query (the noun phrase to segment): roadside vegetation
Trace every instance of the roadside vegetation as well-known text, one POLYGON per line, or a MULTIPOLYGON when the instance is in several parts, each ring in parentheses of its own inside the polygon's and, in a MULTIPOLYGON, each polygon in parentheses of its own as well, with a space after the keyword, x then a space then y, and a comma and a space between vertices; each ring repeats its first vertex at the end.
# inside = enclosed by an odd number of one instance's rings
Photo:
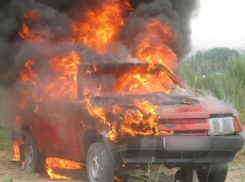
POLYGON ((135 174, 131 174, 128 180, 126 181, 131 182, 158 182, 161 172, 162 173, 161 169, 162 169, 164 165, 162 163, 159 167, 154 173, 152 171, 153 167, 152 162, 149 162, 147 166, 145 166, 145 172, 143 173, 135 174))
POLYGON ((12 148, 12 143, 10 139, 10 131, 6 129, 5 129, 0 126, 0 151, 10 151, 12 148))
POLYGON ((140 170, 134 171, 134 173, 129 175, 129 178, 127 178, 127 182, 170 182, 174 181, 176 170, 174 169, 169 169, 166 167, 165 167, 163 163, 160 165, 154 165, 152 164, 154 163, 150 162, 144 167, 146 168, 141 168, 144 170, 140 170))
POLYGON ((10 179, 6 179, 1 182, 13 182, 13 179, 11 177, 10 179))
POLYGON ((212 95, 220 100, 224 101, 227 104, 231 104, 240 114, 240 119, 243 125, 245 125, 245 55, 240 55, 237 51, 224 48, 215 48, 210 50, 203 53, 199 51, 194 55, 189 58, 182 61, 181 69, 179 75, 183 82, 191 88, 193 92, 200 96, 212 95))

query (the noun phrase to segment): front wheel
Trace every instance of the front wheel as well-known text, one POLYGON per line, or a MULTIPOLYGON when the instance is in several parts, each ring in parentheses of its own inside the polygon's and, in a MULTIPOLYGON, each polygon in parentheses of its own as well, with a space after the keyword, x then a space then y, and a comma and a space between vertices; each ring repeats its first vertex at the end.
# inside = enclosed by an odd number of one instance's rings
POLYGON ((200 182, 225 182, 228 170, 228 163, 216 163, 212 168, 212 165, 209 169, 205 170, 197 170, 197 175, 200 182))
POLYGON ((99 142, 92 144, 89 148, 87 155, 87 169, 88 177, 90 182, 114 182, 115 168, 115 166, 113 160, 112 160, 110 155, 104 144, 105 143, 99 142))
POLYGON ((29 172, 42 172, 44 170, 45 166, 45 159, 44 155, 39 152, 37 148, 33 138, 32 135, 28 135, 25 140, 24 147, 24 153, 25 169, 29 172))

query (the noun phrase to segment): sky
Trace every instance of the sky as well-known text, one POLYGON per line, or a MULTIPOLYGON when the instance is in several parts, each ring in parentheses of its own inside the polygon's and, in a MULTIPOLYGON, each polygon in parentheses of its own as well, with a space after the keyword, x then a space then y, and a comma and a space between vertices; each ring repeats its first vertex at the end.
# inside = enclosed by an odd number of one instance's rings
POLYGON ((241 48, 245 47, 245 0, 200 0, 200 5, 199 15, 193 19, 191 24, 192 28, 192 37, 193 47, 199 49, 209 49, 215 47, 241 48))

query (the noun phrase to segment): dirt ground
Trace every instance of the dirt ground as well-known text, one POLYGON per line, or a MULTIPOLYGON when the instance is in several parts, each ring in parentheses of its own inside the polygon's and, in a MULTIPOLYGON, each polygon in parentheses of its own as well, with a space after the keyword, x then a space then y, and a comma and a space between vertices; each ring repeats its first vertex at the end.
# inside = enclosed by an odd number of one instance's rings
MULTIPOLYGON (((49 182, 53 181, 57 182, 60 181, 65 182, 63 181, 82 182, 88 182, 86 172, 86 167, 81 170, 74 170, 70 171, 70 170, 55 171, 64 176, 68 176, 74 179, 70 180, 50 180, 47 174, 41 174, 33 173, 31 174, 22 169, 22 168, 21 164, 14 164, 11 160, 13 156, 13 152, 0 152, 0 182, 11 182, 9 181, 18 182, 49 182)), ((226 182, 245 182, 245 146, 244 149, 238 153, 235 159, 229 166, 229 171, 228 176, 226 182)), ((168 170, 164 168, 163 170, 162 168, 163 174, 160 178, 159 182, 169 182, 174 181, 174 177, 176 170, 177 169, 168 170)), ((136 170, 135 173, 139 172, 143 172, 140 170, 136 170)), ((128 180, 123 180, 126 181, 128 180)))

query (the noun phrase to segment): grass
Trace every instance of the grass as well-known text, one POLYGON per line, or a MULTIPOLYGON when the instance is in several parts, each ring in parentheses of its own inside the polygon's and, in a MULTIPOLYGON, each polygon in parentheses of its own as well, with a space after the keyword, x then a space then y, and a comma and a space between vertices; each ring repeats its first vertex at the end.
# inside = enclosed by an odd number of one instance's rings
POLYGON ((13 182, 13 179, 11 177, 10 179, 6 179, 1 182, 13 182))
POLYGON ((219 62, 215 62, 215 60, 206 60, 196 61, 192 59, 188 59, 183 61, 179 75, 183 82, 191 88, 196 93, 201 96, 207 95, 212 95, 228 104, 233 106, 240 114, 240 120, 243 126, 245 123, 245 56, 243 55, 231 57, 229 61, 219 62))
POLYGON ((244 167, 245 161, 245 156, 244 154, 245 150, 243 149, 242 151, 238 152, 235 158, 229 166, 229 172, 232 173, 233 173, 234 177, 237 177, 243 181, 245 180, 245 165, 244 167))
POLYGON ((131 182, 158 182, 161 172, 162 167, 163 169, 164 164, 161 164, 158 170, 154 172, 152 171, 153 165, 152 167, 152 162, 149 162, 147 166, 145 167, 146 169, 145 173, 135 174, 131 174, 129 179, 126 181, 131 182))
POLYGON ((0 151, 10 151, 12 147, 12 143, 10 139, 10 131, 6 129, 5 129, 0 126, 0 151))

